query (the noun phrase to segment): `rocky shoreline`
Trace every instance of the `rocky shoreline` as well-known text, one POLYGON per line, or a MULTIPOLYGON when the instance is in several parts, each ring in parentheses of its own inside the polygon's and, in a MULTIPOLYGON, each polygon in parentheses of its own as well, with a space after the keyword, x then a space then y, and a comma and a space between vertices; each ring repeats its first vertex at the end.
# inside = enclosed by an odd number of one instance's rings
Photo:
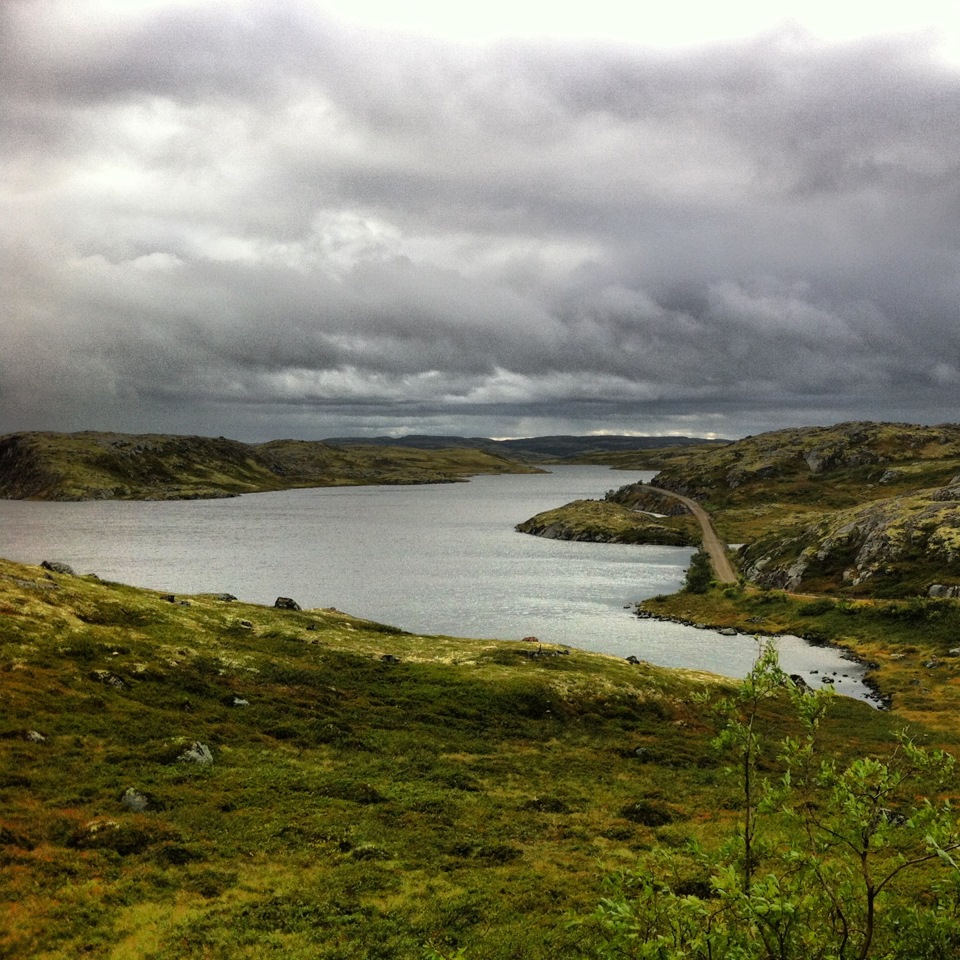
MULTIPOLYGON (((892 707, 892 697, 881 690, 873 672, 880 668, 878 663, 864 659, 848 648, 842 645, 826 643, 821 639, 800 634, 792 634, 812 646, 831 647, 839 652, 842 658, 865 668, 866 672, 861 681, 870 691, 870 699, 878 709, 889 711, 892 707)), ((711 631, 725 637, 750 636, 774 639, 787 635, 768 632, 759 627, 748 631, 729 626, 721 626, 692 620, 678 616, 657 614, 645 609, 642 601, 634 605, 635 615, 640 619, 674 623, 700 630, 711 631)), ((823 676, 820 681, 829 684, 835 683, 831 677, 823 676)), ((802 678, 791 678, 798 680, 805 684, 802 678)))

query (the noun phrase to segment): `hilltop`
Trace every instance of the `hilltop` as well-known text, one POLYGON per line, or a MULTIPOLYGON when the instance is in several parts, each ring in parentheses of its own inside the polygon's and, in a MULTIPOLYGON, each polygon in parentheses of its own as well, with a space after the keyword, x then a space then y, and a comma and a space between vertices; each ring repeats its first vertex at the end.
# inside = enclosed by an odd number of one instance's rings
POLYGON ((856 422, 827 427, 797 428, 748 437, 720 449, 701 452, 692 460, 671 464, 657 474, 654 484, 695 498, 713 513, 718 528, 728 542, 744 542, 739 559, 743 576, 759 585, 811 592, 842 590, 852 595, 903 596, 926 594, 934 587, 960 592, 960 427, 856 422))
POLYGON ((463 449, 422 450, 360 446, 343 449, 318 441, 279 440, 260 444, 248 444, 223 438, 83 432, 70 434, 48 433, 20 433, 0 437, 0 498, 46 500, 135 499, 152 500, 209 498, 302 487, 366 484, 449 483, 479 474, 531 472, 532 468, 487 451, 463 449))
POLYGON ((608 463, 611 455, 627 457, 644 465, 667 452, 696 446, 726 444, 728 440, 712 440, 682 436, 576 435, 559 435, 498 440, 490 438, 474 437, 419 435, 409 435, 397 438, 379 437, 368 439, 353 437, 330 438, 326 442, 339 446, 349 446, 370 444, 429 450, 451 448, 478 449, 525 462, 554 462, 559 461, 608 463))

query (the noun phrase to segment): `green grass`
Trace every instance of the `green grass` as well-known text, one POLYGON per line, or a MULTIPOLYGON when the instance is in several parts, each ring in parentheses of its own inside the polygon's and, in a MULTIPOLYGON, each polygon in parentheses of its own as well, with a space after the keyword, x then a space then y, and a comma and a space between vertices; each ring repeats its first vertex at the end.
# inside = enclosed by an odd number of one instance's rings
POLYGON ((700 539, 700 528, 694 518, 688 515, 673 517, 658 518, 614 502, 590 500, 577 500, 558 508, 542 512, 516 526, 518 531, 557 539, 596 542, 685 546, 695 545, 700 539))
MULTIPOLYGON (((695 836, 711 842, 737 814, 737 797, 712 746, 715 724, 696 693, 717 696, 730 688, 713 678, 577 651, 510 642, 417 636, 330 610, 286 611, 195 596, 183 607, 155 593, 0 561, 0 928, 0 957, 423 957, 426 944, 483 958, 583 957, 590 953, 591 925, 568 922, 591 914, 607 874, 631 866, 642 851, 695 836), (194 740, 210 746, 214 763, 205 767, 177 759, 194 740), (148 798, 146 810, 130 810, 121 799, 131 787, 148 798)), ((825 727, 825 743, 839 755, 888 749, 901 720, 839 697, 834 720, 825 727)), ((781 730, 786 721, 773 709, 765 721, 781 730)))

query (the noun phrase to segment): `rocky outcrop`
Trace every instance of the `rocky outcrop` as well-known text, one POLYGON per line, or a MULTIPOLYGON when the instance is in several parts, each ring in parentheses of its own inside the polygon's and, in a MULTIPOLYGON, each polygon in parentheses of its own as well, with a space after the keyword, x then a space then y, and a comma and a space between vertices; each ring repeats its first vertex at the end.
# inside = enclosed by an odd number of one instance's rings
POLYGON ((754 487, 774 481, 806 482, 814 478, 842 477, 871 484, 929 486, 932 481, 922 482, 916 465, 960 456, 960 426, 952 424, 935 426, 886 423, 850 422, 828 427, 792 428, 744 438, 717 449, 703 451, 694 458, 668 466, 655 477, 654 484, 701 501, 746 497, 754 487), (901 465, 910 465, 910 469, 899 469, 901 465))
POLYGON ((928 491, 909 497, 896 497, 833 513, 787 537, 763 539, 745 547, 741 553, 741 567, 747 577, 760 585, 791 590, 830 585, 855 587, 884 577, 899 576, 907 583, 910 578, 936 571, 960 581, 960 503, 936 495, 941 491, 928 491))
POLYGON ((691 546, 696 541, 686 529, 666 525, 663 521, 613 502, 579 500, 557 509, 543 512, 515 526, 517 531, 551 539, 583 542, 691 546))

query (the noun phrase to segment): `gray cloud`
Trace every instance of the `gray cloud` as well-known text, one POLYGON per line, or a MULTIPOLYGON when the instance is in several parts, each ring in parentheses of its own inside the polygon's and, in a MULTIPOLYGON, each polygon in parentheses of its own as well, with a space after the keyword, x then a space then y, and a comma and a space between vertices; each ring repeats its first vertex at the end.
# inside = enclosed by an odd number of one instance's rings
POLYGON ((503 435, 597 430, 740 434, 774 426, 860 417, 938 421, 956 418, 960 361, 960 75, 912 38, 828 46, 787 28, 747 41, 670 54, 620 45, 519 42, 470 47, 348 28, 315 13, 311 4, 208 4, 106 22, 71 14, 71 4, 18 2, 5 5, 0 23, 0 199, 4 351, 0 352, 0 430, 90 428, 225 433, 245 439, 413 431, 503 435))

